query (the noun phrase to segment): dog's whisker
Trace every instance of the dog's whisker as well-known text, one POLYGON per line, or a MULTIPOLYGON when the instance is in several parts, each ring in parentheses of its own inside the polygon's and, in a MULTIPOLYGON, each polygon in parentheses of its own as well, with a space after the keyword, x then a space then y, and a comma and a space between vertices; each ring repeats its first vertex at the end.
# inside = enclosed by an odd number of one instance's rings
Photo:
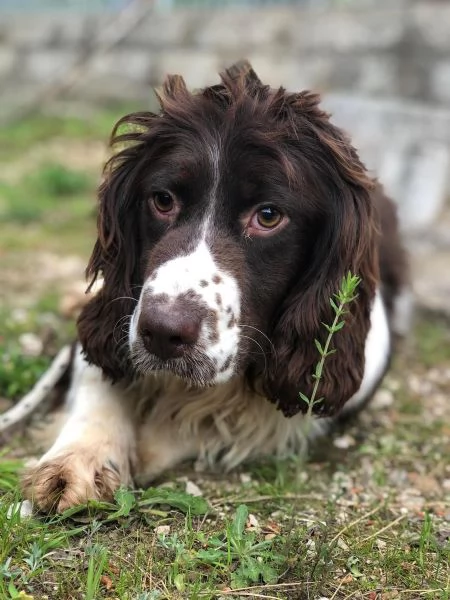
POLYGON ((273 343, 270 339, 264 332, 257 328, 253 326, 243 323, 238 323, 238 326, 243 327, 249 328, 254 330, 262 335, 269 343, 273 351, 274 350, 275 350, 273 343))
POLYGON ((123 324, 121 328, 123 332, 127 326, 128 324, 128 330, 129 328, 129 323, 127 324, 126 322, 129 318, 131 321, 131 315, 125 315, 120 318, 119 318, 114 327, 113 332, 113 338, 116 343, 117 343, 116 334, 115 336, 116 330, 121 324, 123 324), (122 323, 125 321, 125 324, 122 323))
POLYGON ((274 359, 275 363, 275 365, 277 365, 278 359, 276 350, 274 345, 270 338, 262 331, 259 329, 253 326, 247 324, 241 323, 239 323, 239 326, 249 328, 254 330, 260 334, 267 340, 269 344, 271 349, 271 353, 274 359))
POLYGON ((118 347, 121 347, 122 344, 125 345, 125 343, 128 344, 128 332, 125 332, 118 341, 117 339, 116 342, 118 347))
POLYGON ((267 360, 266 353, 261 345, 255 339, 250 336, 248 336, 241 334, 242 337, 248 339, 256 344, 261 350, 261 352, 264 358, 264 373, 267 372, 267 360))

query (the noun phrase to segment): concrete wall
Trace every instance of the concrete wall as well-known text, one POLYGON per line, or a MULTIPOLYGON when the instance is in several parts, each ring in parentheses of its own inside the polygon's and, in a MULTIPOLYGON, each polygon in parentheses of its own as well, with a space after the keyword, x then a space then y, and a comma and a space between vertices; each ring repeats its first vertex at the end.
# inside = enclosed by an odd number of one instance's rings
MULTIPOLYGON (((96 57, 91 64, 89 83, 83 92, 99 99, 146 96, 148 83, 157 84, 167 71, 182 71, 193 87, 212 82, 215 72, 225 64, 243 56, 252 58, 263 76, 275 84, 284 83, 293 88, 313 87, 324 92, 351 92, 379 98, 395 98, 419 100, 442 106, 450 106, 450 2, 425 0, 418 2, 410 0, 404 5, 398 1, 358 10, 358 2, 350 9, 317 11, 284 6, 262 9, 197 10, 147 11, 128 35, 106 53, 96 57)), ((114 15, 68 13, 2 14, 0 8, 0 85, 3 92, 5 85, 16 87, 38 85, 62 72, 100 42, 108 43, 107 35, 114 36, 114 15)))

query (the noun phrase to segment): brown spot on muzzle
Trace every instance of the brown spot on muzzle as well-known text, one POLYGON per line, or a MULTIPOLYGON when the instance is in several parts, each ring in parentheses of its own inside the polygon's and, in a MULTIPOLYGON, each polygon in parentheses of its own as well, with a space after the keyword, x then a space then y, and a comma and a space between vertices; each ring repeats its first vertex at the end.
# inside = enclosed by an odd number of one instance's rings
POLYGON ((213 344, 218 342, 219 340, 218 320, 218 316, 217 312, 213 310, 209 310, 205 322, 207 328, 208 334, 208 341, 213 344))
POLYGON ((228 356, 221 368, 220 371, 221 373, 224 372, 231 366, 232 358, 231 356, 228 356))
POLYGON ((233 327, 236 325, 236 320, 234 315, 232 315, 232 316, 228 322, 227 327, 231 329, 233 327))

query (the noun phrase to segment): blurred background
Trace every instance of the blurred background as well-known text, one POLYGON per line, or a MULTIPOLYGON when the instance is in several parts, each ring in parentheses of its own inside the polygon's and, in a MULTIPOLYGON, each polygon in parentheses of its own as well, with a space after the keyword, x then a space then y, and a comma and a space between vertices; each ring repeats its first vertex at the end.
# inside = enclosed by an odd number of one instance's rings
POLYGON ((412 258, 415 291, 419 308, 440 316, 450 316, 450 2, 443 0, 246 0, 0 0, 0 299, 9 319, 2 319, 3 339, 36 329, 36 323, 29 320, 34 310, 39 317, 39 336, 22 339, 20 352, 40 354, 55 343, 55 326, 45 324, 56 313, 66 318, 69 332, 83 287, 83 271, 95 237, 95 190, 107 152, 107 138, 115 121, 127 111, 156 107, 152 87, 160 85, 166 73, 181 73, 192 88, 217 82, 217 72, 241 57, 250 59, 260 77, 273 86, 283 85, 292 90, 309 88, 322 93, 324 106, 332 113, 334 121, 349 132, 368 167, 377 174, 398 204, 401 223, 412 258), (12 314, 14 323, 6 330, 12 314))

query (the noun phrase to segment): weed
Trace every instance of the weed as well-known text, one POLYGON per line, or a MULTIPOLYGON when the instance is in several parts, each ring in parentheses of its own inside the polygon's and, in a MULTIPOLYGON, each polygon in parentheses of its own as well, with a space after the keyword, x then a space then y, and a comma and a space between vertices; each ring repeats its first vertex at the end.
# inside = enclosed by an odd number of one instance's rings
POLYGON ((315 404, 323 403, 324 397, 317 397, 319 387, 323 374, 323 369, 327 358, 337 351, 334 349, 330 348, 333 336, 341 330, 345 324, 345 320, 341 318, 347 313, 346 306, 357 298, 356 291, 361 281, 359 277, 348 272, 347 276, 342 279, 340 287, 338 291, 335 295, 338 304, 330 297, 330 303, 335 315, 333 322, 329 325, 324 323, 323 324, 328 333, 324 346, 316 338, 314 341, 320 357, 313 374, 314 384, 312 394, 309 398, 302 392, 299 393, 301 399, 307 404, 308 408, 306 415, 306 420, 309 424, 315 404))
POLYGON ((34 384, 49 365, 49 359, 45 357, 26 356, 18 350, 13 350, 7 353, 4 353, 0 360, 0 394, 12 398, 18 397, 26 393, 34 384))
MULTIPOLYGON (((181 592, 185 591, 187 583, 192 577, 194 573, 203 573, 205 577, 216 579, 219 574, 223 576, 231 571, 230 584, 232 588, 239 588, 258 583, 272 584, 277 580, 285 561, 285 557, 274 551, 275 539, 258 541, 255 531, 245 531, 249 514, 247 506, 241 504, 237 509, 233 520, 228 522, 223 529, 218 531, 213 536, 207 536, 200 532, 189 536, 186 532, 183 539, 177 533, 170 536, 160 536, 159 541, 161 547, 172 552, 174 556, 169 575, 170 580, 177 589, 181 592), (201 543, 201 549, 196 549, 197 545, 201 543)), ((192 534, 192 526, 186 529, 192 534)))
POLYGON ((88 567, 86 581, 86 589, 85 600, 96 600, 100 588, 101 578, 107 564, 108 558, 108 551, 106 547, 98 544, 95 544, 87 548, 86 552, 89 558, 88 561, 88 567))
POLYGON ((56 198, 73 196, 73 195, 85 192, 92 187, 90 178, 83 172, 72 170, 58 163, 50 163, 41 166, 35 173, 30 175, 26 180, 26 185, 33 188, 39 193, 45 196, 56 198))
POLYGON ((22 466, 22 461, 19 460, 9 459, 6 456, 6 450, 3 450, 0 454, 0 493, 17 489, 18 482, 18 478, 17 474, 19 470, 22 466))

